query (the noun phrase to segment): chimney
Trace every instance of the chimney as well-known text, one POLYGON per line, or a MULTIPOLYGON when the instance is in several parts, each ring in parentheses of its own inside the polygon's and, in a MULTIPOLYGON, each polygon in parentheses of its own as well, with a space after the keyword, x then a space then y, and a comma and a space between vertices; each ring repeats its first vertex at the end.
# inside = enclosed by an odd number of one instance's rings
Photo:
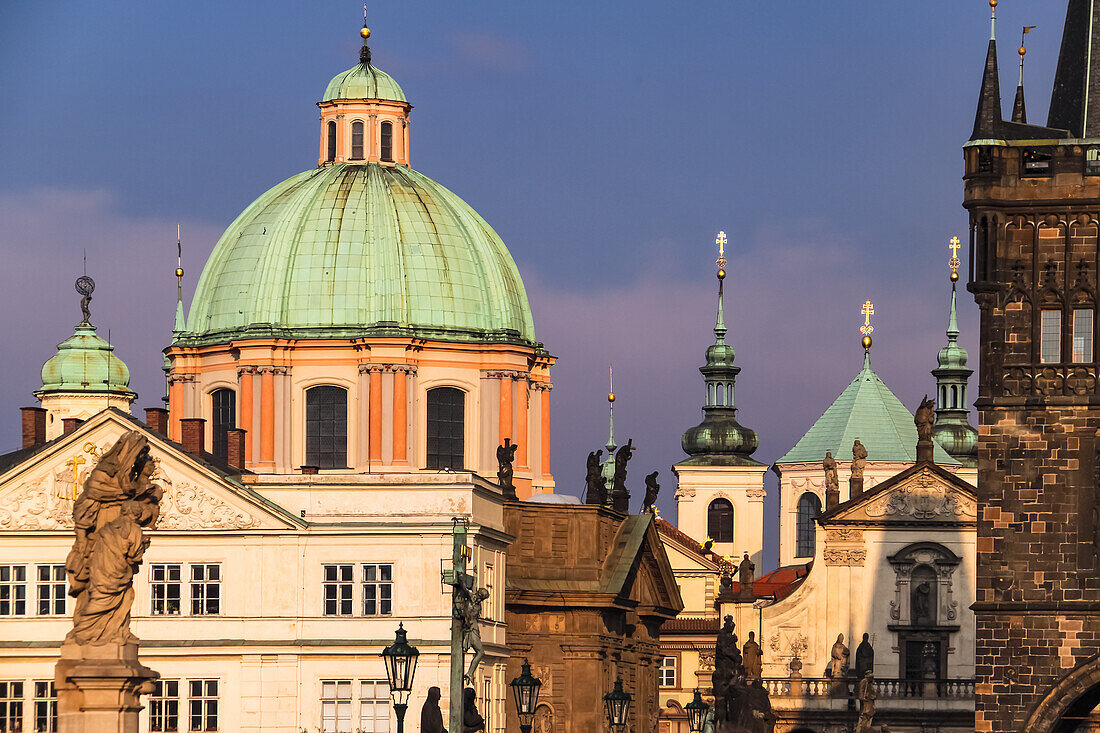
POLYGON ((43 445, 46 441, 46 419, 47 411, 39 407, 25 407, 21 409, 22 423, 22 448, 28 448, 43 445))
POLYGON ((204 448, 205 439, 204 430, 205 419, 201 418, 184 418, 181 420, 182 428, 182 444, 184 451, 196 457, 203 458, 205 453, 204 448))
POLYGON ((227 431, 227 464, 231 467, 243 471, 245 468, 245 444, 247 431, 240 428, 232 428, 227 431))
POLYGON ((166 408, 146 408, 145 413, 145 421, 147 426, 152 430, 165 437, 168 435, 168 418, 169 414, 166 408))
POLYGON ((62 420, 63 426, 63 434, 66 435, 76 430, 83 422, 83 420, 76 418, 65 418, 62 420))

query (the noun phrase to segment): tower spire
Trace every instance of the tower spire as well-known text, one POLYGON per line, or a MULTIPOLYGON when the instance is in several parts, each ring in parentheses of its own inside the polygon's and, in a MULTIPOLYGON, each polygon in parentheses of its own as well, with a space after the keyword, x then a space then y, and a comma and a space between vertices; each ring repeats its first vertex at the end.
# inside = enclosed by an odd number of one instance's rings
POLYGON ((728 240, 724 231, 719 231, 715 241, 719 249, 719 255, 716 261, 718 268, 717 273, 717 277, 719 285, 718 292, 718 300, 716 324, 714 331, 717 344, 724 344, 724 339, 727 332, 724 322, 724 299, 723 287, 726 274, 725 270, 726 260, 724 256, 724 248, 728 240))
POLYGON ((999 0, 989 0, 991 11, 991 32, 973 131, 971 140, 986 139, 998 139, 1002 134, 1001 130, 1002 116, 998 74, 995 32, 995 11, 999 0))
POLYGON ((177 280, 177 300, 174 326, 173 331, 177 333, 181 333, 186 330, 185 318, 182 300, 182 279, 184 275, 184 271, 182 267, 182 244, 180 226, 177 222, 177 267, 175 273, 177 280))
POLYGON ((1048 116, 1048 127, 1068 130, 1073 138, 1100 136, 1100 97, 1091 90, 1100 76, 1100 43, 1095 38, 1100 32, 1100 7, 1095 0, 1069 0, 1048 116))
POLYGON ((363 43, 360 53, 360 63, 370 67, 371 64, 371 52, 368 44, 368 40, 371 36, 371 32, 367 25, 367 3, 363 4, 363 26, 360 33, 363 43))
POLYGON ((1027 51, 1025 44, 1026 34, 1038 26, 1023 26, 1021 37, 1021 42, 1018 52, 1020 58, 1019 65, 1019 76, 1017 89, 1012 112, 1011 121, 1015 123, 1027 124, 1025 99, 1024 92, 1024 62, 1027 51))
POLYGON ((933 437, 947 453, 967 466, 976 465, 977 453, 977 432, 968 422, 967 383, 972 370, 966 367, 968 357, 967 352, 958 345, 957 292, 958 270, 961 263, 958 257, 958 251, 961 245, 958 236, 953 236, 948 245, 952 255, 949 261, 951 292, 948 325, 946 333, 948 341, 946 346, 939 351, 937 368, 931 371, 937 382, 936 415, 933 437))

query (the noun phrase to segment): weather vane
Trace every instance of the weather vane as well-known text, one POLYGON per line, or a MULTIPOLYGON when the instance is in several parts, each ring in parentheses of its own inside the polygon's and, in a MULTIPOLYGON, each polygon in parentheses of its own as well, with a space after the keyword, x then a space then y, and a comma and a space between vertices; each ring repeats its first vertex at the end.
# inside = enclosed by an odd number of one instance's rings
POLYGON ((716 263, 719 269, 717 275, 720 280, 724 279, 726 273, 725 272, 726 259, 724 256, 724 248, 727 243, 727 237, 725 231, 719 231, 715 241, 719 249, 719 255, 716 263))
POLYGON ((871 333, 873 333, 874 329, 870 322, 870 318, 874 313, 874 307, 871 301, 867 300, 863 305, 860 312, 864 317, 864 323, 860 328, 860 332, 863 334, 862 343, 864 349, 869 350, 872 344, 871 333))
POLYGON ((958 251, 961 246, 959 237, 956 234, 950 241, 949 248, 952 252, 952 256, 948 263, 951 270, 950 280, 955 283, 958 279, 958 270, 961 264, 961 262, 958 256, 958 251))

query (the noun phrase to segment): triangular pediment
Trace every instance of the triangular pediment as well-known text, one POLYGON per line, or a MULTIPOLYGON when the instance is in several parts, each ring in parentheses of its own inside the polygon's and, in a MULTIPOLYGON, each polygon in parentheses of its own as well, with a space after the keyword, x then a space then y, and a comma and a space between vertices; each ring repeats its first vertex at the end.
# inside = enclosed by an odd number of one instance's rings
POLYGON ((69 434, 56 439, 0 475, 0 531, 70 530, 73 526, 72 515, 73 500, 101 456, 125 433, 136 429, 147 437, 156 468, 152 480, 164 490, 156 530, 235 530, 285 529, 300 526, 293 517, 270 505, 252 491, 236 483, 207 464, 194 458, 129 415, 116 410, 104 410, 69 434))
POLYGON ((651 612, 668 617, 675 616, 684 606, 668 556, 655 524, 655 518, 648 513, 628 517, 620 526, 613 553, 608 559, 605 588, 620 598, 626 598, 637 604, 641 613, 651 612))
POLYGON ((851 523, 870 524, 963 524, 977 522, 977 499, 973 486, 933 463, 922 463, 909 468, 876 486, 874 490, 838 506, 821 516, 822 525, 851 523))

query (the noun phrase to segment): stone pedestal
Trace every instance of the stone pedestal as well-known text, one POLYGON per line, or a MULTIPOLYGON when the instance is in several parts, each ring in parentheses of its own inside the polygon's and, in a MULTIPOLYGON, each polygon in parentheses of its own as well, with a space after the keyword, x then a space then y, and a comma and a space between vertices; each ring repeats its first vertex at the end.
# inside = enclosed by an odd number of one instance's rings
POLYGON ((85 646, 66 641, 61 648, 61 658, 55 667, 55 685, 57 693, 59 733, 138 733, 138 714, 142 707, 139 696, 152 692, 154 680, 159 679, 159 674, 139 663, 137 643, 85 646))

